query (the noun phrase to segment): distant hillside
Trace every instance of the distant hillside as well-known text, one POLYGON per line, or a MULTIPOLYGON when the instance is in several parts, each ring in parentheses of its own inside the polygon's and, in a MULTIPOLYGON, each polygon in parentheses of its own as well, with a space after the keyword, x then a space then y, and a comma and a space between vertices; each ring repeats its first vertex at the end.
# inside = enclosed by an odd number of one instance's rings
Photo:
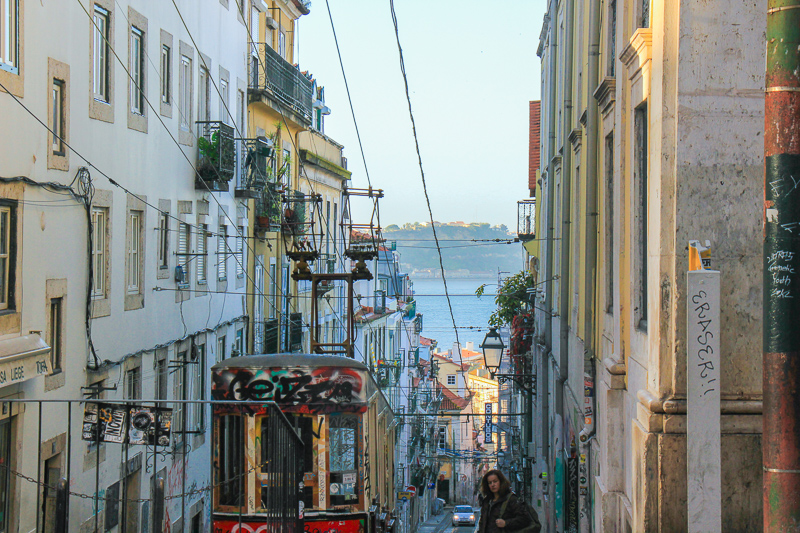
MULTIPOLYGON (((504 271, 517 272, 521 267, 521 247, 519 243, 503 244, 495 242, 484 242, 493 239, 501 239, 504 243, 514 239, 516 235, 509 233, 506 226, 491 226, 487 223, 476 223, 466 224, 461 222, 447 223, 436 222, 436 228, 441 247, 445 269, 450 272, 461 271, 462 276, 468 272, 474 274, 496 273, 498 268, 504 271)), ((396 241, 397 249, 401 254, 401 264, 403 269, 410 273, 415 271, 438 270, 439 266, 432 229, 429 223, 416 223, 405 223, 401 226, 391 225, 384 229, 383 236, 388 241, 396 241)))

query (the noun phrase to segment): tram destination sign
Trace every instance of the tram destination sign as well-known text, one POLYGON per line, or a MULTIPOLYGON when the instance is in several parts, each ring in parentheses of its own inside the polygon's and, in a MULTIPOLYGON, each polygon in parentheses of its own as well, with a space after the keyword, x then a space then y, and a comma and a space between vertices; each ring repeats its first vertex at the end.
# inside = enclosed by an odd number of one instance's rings
POLYGON ((96 403, 90 403, 85 406, 82 430, 82 440, 94 442, 126 443, 136 445, 149 445, 168 446, 170 441, 172 414, 171 409, 138 406, 129 408, 124 406, 96 403))

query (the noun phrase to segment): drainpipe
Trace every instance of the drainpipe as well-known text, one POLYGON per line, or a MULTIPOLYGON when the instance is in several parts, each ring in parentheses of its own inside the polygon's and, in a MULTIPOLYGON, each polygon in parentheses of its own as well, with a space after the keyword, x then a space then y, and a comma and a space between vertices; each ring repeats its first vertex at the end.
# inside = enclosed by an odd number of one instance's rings
MULTIPOLYGON (((564 58, 564 84, 563 103, 564 107, 562 129, 562 181, 561 202, 561 231, 559 299, 560 330, 559 381, 563 383, 567 379, 569 366, 568 349, 569 319, 571 315, 569 304, 570 288, 571 240, 572 214, 571 205, 572 151, 569 139, 573 121, 573 82, 574 36, 573 24, 574 14, 574 0, 567 0, 565 11, 566 29, 563 42, 566 47, 564 58)), ((563 397, 563 389, 558 386, 556 401, 557 414, 564 414, 563 397)))
POLYGON ((800 517, 800 441, 797 422, 800 417, 800 389, 796 386, 800 378, 800 340, 796 320, 800 307, 796 271, 800 271, 800 242, 790 228, 800 220, 800 203, 791 193, 796 185, 795 176, 800 175, 800 144, 796 138, 800 123, 800 67, 798 27, 800 23, 800 0, 768 0, 767 22, 765 118, 764 152, 765 158, 764 204, 763 333, 763 530, 768 533, 796 530, 800 517))
MULTIPOLYGON (((598 172, 598 153, 601 134, 597 101, 593 96, 595 86, 599 81, 600 29, 599 18, 600 0, 592 0, 589 15, 589 50, 587 78, 590 89, 587 96, 587 133, 586 214, 585 230, 586 240, 586 269, 584 291, 585 302, 584 339, 584 371, 592 381, 593 386, 591 396, 587 397, 590 403, 591 416, 584 416, 584 427, 579 436, 579 444, 583 457, 587 457, 586 474, 591 473, 591 463, 590 442, 595 433, 596 401, 596 339, 595 335, 597 270, 597 242, 599 207, 597 198, 598 184, 601 178, 598 172)), ((591 491, 587 491, 587 496, 581 497, 584 510, 582 517, 581 531, 592 531, 593 522, 589 511, 593 505, 590 498, 591 491)), ((587 479, 587 486, 591 481, 591 475, 581 475, 587 479)))

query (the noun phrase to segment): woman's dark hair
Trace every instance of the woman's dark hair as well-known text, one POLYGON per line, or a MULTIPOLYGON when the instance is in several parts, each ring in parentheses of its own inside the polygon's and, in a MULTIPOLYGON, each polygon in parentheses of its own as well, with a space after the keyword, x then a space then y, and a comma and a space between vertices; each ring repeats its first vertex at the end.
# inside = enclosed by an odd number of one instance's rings
POLYGON ((492 469, 484 475, 481 481, 481 493, 487 498, 493 495, 489 487, 488 477, 492 475, 496 475, 500 482, 499 495, 504 496, 510 492, 510 481, 504 476, 502 472, 496 469, 492 469))

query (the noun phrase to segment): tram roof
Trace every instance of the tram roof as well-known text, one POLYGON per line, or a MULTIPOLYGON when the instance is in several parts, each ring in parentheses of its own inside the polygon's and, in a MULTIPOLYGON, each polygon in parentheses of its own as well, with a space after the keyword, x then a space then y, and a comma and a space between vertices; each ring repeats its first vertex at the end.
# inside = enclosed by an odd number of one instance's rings
POLYGON ((315 367, 336 366, 368 371, 368 367, 360 362, 344 356, 331 355, 286 353, 279 354, 267 354, 240 356, 227 359, 213 366, 211 370, 219 370, 229 368, 266 368, 289 367, 315 367))

